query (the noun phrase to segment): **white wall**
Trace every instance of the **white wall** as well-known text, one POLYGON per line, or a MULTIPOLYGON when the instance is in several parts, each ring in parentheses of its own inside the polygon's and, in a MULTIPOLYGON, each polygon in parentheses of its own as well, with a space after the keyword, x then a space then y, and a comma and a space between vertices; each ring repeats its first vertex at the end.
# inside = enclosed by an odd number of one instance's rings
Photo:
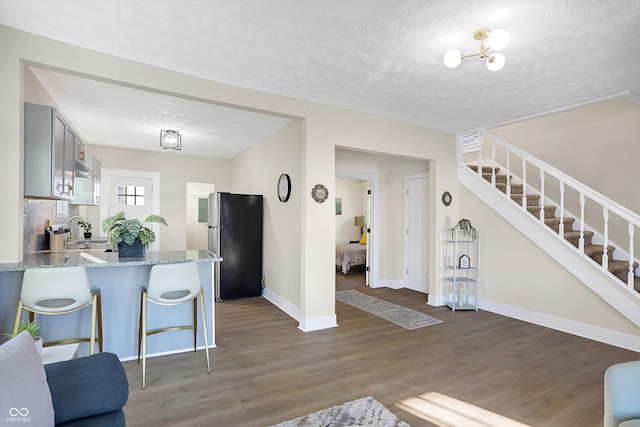
POLYGON ((594 326, 631 335, 640 335, 640 330, 605 302, 548 255, 467 189, 461 188, 460 214, 471 221, 474 226, 481 231, 481 283, 479 291, 481 299, 510 307, 515 311, 522 310, 594 326))
MULTIPOLYGON (((292 250, 297 257, 278 257, 273 269, 284 270, 290 268, 292 261, 300 264, 300 282, 291 284, 300 291, 300 329, 311 330, 335 325, 334 272, 335 226, 335 212, 333 203, 318 204, 310 196, 311 187, 319 183, 325 184, 332 195, 335 191, 335 146, 435 161, 431 172, 432 194, 438 194, 457 185, 454 135, 414 125, 223 84, 161 69, 90 51, 0 26, 0 36, 4 47, 0 62, 0 122, 5 138, 0 143, 8 165, 0 171, 0 177, 5 182, 17 183, 16 187, 6 185, 0 190, 5 209, 0 212, 0 220, 7 230, 4 236, 6 244, 0 247, 0 262, 14 262, 22 260, 22 131, 23 61, 35 63, 40 67, 72 72, 78 75, 185 97, 189 97, 302 119, 299 156, 294 167, 300 167, 300 174, 294 187, 297 197, 291 201, 300 221, 299 238, 292 250)), ((160 170, 162 174, 161 210, 171 226, 162 230, 161 243, 180 249, 185 247, 185 172, 190 174, 188 181, 219 183, 210 174, 230 175, 217 172, 215 167, 197 166, 192 173, 190 163, 207 162, 193 158, 176 165, 162 157, 152 159, 163 164, 161 169, 147 161, 152 158, 144 153, 136 159, 120 159, 113 153, 90 146, 106 168, 128 168, 142 170, 160 170), (166 203, 176 203, 177 209, 166 203)), ((442 256, 436 250, 430 260, 430 271, 434 276, 442 256)), ((275 179, 266 168, 261 176, 275 188, 275 179)), ((286 234, 291 224, 277 225, 276 235, 286 234)), ((443 207, 434 206, 434 218, 443 216, 443 207)), ((431 226, 434 236, 436 224, 433 219, 431 226)), ((434 289, 429 294, 441 293, 442 289, 434 289)), ((428 282, 438 283, 433 276, 428 282)))
MULTIPOLYGON (((214 184, 219 191, 230 191, 230 161, 227 160, 188 156, 173 152, 161 153, 94 145, 88 144, 88 152, 99 158, 103 169, 121 169, 160 173, 160 212, 156 213, 165 218, 169 226, 159 226, 160 250, 187 250, 187 183, 192 182, 209 182, 214 184)), ((99 207, 91 207, 87 209, 88 220, 94 224, 99 224, 99 207)))
POLYGON ((342 198, 342 211, 341 215, 336 215, 336 228, 335 233, 336 239, 336 243, 346 243, 361 239, 361 228, 354 225, 356 216, 367 216, 367 182, 365 181, 340 178, 336 178, 336 187, 335 198, 342 198))

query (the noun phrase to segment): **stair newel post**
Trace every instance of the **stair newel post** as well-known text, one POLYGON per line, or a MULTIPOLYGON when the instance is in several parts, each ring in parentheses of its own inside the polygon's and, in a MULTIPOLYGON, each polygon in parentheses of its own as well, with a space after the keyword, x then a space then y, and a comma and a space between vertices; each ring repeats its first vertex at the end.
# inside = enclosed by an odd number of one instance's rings
MULTIPOLYGON (((559 233, 560 237, 564 238, 564 196, 565 190, 564 185, 564 181, 560 181, 560 216, 559 233)), ((580 246, 581 244, 583 248, 583 242, 584 241, 580 240, 580 246)))
POLYGON ((634 224, 630 221, 628 226, 629 234, 629 266, 628 277, 627 282, 629 289, 634 290, 634 279, 635 277, 633 265, 634 265, 634 243, 633 245, 634 237, 634 233, 635 229, 634 224))
POLYGON ((506 176, 506 194, 509 199, 511 197, 510 178, 510 151, 511 150, 507 149, 506 154, 506 169, 507 167, 506 176))
POLYGON ((495 165, 496 163, 496 141, 492 139, 492 166, 491 164, 492 172, 491 183, 494 188, 496 185, 495 165))
POLYGON ((585 197, 583 193, 581 191, 580 196, 580 207, 581 205, 580 211, 581 209, 580 218, 580 232, 579 245, 579 249, 581 253, 584 253, 584 236, 585 214, 584 215, 585 208, 585 197))
POLYGON ((522 207, 526 210, 527 208, 527 196, 526 192, 527 186, 526 161, 523 157, 522 159, 522 164, 523 184, 523 188, 522 207))
POLYGON ((541 167, 540 171, 541 191, 541 195, 539 203, 540 203, 540 213, 539 218, 541 223, 544 224, 545 216, 544 208, 545 194, 545 174, 543 169, 541 167))
POLYGON ((608 269, 608 230, 609 212, 606 206, 603 206, 604 233, 603 234, 603 249, 602 266, 605 271, 609 270, 608 269))

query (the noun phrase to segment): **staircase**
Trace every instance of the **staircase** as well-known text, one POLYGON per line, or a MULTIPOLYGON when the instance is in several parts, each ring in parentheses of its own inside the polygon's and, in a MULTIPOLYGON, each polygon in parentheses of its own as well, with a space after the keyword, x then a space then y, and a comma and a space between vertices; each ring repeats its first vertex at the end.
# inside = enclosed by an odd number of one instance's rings
MULTIPOLYGON (((526 211, 538 219, 543 215, 543 223, 556 233, 560 235, 578 249, 580 249, 580 236, 583 235, 583 253, 599 265, 603 265, 604 245, 592 244, 594 233, 588 230, 581 231, 573 229, 575 218, 563 216, 562 218, 556 216, 558 206, 545 204, 541 209, 540 202, 541 195, 526 193, 526 211), (561 235, 561 226, 564 230, 561 235)), ((505 194, 509 193, 510 199, 521 207, 525 196, 523 184, 513 184, 513 177, 509 175, 509 181, 506 173, 501 173, 499 167, 482 166, 482 177, 491 183, 495 175, 495 188, 505 194)), ((607 245, 607 260, 605 264, 609 272, 624 284, 627 284, 630 264, 628 260, 614 260, 615 245, 607 245)), ((634 274, 634 290, 640 293, 640 278, 634 274)), ((478 165, 466 165, 477 174, 478 165)), ((633 261, 633 272, 638 267, 638 263, 633 261)))

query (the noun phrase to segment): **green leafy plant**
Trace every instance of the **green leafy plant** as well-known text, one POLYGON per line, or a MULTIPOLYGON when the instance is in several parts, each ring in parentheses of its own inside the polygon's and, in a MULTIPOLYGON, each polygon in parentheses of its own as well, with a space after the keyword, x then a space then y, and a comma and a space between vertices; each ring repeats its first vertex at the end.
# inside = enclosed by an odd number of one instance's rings
POLYGON ((111 243, 115 248, 121 241, 128 245, 132 245, 136 239, 140 240, 141 244, 146 247, 155 240, 156 236, 152 229, 146 226, 147 223, 158 223, 168 225, 165 219, 158 215, 149 215, 142 223, 137 219, 126 220, 124 212, 119 213, 102 221, 102 230, 111 234, 110 239, 111 243))
POLYGON ((32 321, 22 321, 19 325, 15 334, 11 333, 12 334, 5 334, 13 338, 13 337, 26 330, 34 339, 39 338, 43 328, 39 320, 36 319, 32 321))
POLYGON ((470 235, 473 240, 475 240, 476 236, 476 229, 474 228, 469 220, 463 218, 457 223, 456 228, 462 229, 465 236, 470 235))

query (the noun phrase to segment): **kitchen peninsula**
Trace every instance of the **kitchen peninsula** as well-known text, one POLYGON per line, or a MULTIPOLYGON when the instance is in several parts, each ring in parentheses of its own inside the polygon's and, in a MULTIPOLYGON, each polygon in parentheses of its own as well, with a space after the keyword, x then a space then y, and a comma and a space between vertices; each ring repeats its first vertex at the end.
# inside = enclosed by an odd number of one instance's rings
MULTIPOLYGON (((10 333, 13 327, 21 287, 23 271, 28 268, 62 268, 72 266, 86 266, 91 289, 100 288, 102 303, 103 339, 103 351, 115 353, 122 360, 137 359, 139 313, 141 289, 147 285, 151 267, 156 264, 195 262, 199 264, 200 280, 204 292, 210 347, 215 347, 214 276, 214 263, 222 261, 221 257, 205 250, 167 251, 149 252, 142 258, 118 258, 118 253, 99 250, 72 250, 59 253, 52 253, 47 251, 25 254, 22 262, 0 264, 0 337, 0 341, 7 339, 4 333, 10 333)), ((80 311, 61 316, 47 316, 43 318, 45 342, 72 336, 89 336, 90 309, 80 311)), ((175 353, 194 349, 192 331, 178 331, 173 333, 154 335, 148 341, 148 355, 175 353)), ((168 307, 151 304, 148 313, 149 325, 155 329, 178 323, 190 324, 192 320, 192 304, 185 304, 168 307)), ((89 353, 89 343, 81 343, 80 356, 89 353)), ((204 344, 200 327, 198 330, 198 348, 203 348, 204 344)))

